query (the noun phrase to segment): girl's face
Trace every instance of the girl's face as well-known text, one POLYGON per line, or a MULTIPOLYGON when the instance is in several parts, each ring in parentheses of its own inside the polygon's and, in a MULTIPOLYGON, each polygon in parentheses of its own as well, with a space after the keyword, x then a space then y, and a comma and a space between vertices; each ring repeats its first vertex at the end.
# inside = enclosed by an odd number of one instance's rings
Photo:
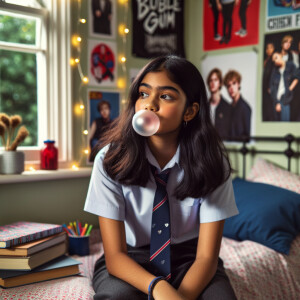
POLYGON ((136 102, 135 107, 135 111, 144 110, 144 109, 153 111, 160 118, 160 127, 156 134, 156 135, 179 132, 181 126, 183 121, 183 117, 185 110, 186 101, 186 96, 180 86, 170 80, 165 70, 158 72, 151 72, 145 75, 139 87, 139 97, 136 102))

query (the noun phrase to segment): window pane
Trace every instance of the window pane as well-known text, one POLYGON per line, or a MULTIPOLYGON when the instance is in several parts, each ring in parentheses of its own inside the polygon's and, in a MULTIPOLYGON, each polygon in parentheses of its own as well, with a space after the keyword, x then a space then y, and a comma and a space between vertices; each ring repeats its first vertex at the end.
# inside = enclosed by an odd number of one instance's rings
POLYGON ((0 50, 0 111, 11 115, 20 114, 23 120, 23 123, 29 131, 30 135, 24 140, 23 146, 36 146, 37 144, 37 98, 37 61, 36 54, 4 50, 0 50))
POLYGON ((33 19, 29 19, 14 17, 7 15, 0 14, 0 41, 15 43, 20 43, 30 45, 36 45, 36 21, 33 19))
POLYGON ((7 3, 19 5, 24 6, 38 8, 45 7, 44 2, 43 0, 2 0, 7 3))

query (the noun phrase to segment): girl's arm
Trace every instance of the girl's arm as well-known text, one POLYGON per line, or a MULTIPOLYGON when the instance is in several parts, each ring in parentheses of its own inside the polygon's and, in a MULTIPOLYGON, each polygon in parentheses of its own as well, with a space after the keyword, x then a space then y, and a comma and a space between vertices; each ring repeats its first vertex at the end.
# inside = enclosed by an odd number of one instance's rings
MULTIPOLYGON (((109 273, 110 274, 123 280, 145 293, 148 294, 148 287, 150 283, 155 277, 155 276, 147 271, 127 255, 127 251, 125 229, 124 222, 102 217, 99 217, 99 221, 105 256, 106 266, 109 273)), ((184 300, 185 298, 180 295, 170 284, 165 281, 160 281, 155 287, 153 293, 156 300, 165 299, 184 300)))
POLYGON ((201 293, 214 276, 217 269, 218 260, 223 230, 224 222, 226 221, 222 220, 221 221, 206 223, 201 223, 200 225, 196 259, 184 277, 180 285, 178 290, 182 296, 188 299, 196 299, 201 293))

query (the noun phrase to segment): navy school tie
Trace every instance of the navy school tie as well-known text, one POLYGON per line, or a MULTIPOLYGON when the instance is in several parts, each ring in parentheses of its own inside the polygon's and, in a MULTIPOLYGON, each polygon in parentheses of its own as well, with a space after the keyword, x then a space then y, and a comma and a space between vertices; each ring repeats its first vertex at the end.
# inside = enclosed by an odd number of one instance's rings
POLYGON ((155 194, 152 215, 151 239, 150 244, 150 261, 152 265, 156 267, 157 272, 156 276, 164 276, 167 280, 171 278, 171 272, 170 249, 170 219, 169 204, 167 192, 166 187, 170 169, 168 169, 160 173, 158 171, 155 167, 151 166, 152 170, 157 186, 156 192, 155 194))

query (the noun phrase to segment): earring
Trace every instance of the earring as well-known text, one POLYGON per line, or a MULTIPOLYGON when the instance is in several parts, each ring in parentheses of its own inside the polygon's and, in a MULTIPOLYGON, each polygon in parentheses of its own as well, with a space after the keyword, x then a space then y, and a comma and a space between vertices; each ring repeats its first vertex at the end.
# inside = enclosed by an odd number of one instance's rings
POLYGON ((184 127, 187 127, 187 121, 184 121, 184 127))

